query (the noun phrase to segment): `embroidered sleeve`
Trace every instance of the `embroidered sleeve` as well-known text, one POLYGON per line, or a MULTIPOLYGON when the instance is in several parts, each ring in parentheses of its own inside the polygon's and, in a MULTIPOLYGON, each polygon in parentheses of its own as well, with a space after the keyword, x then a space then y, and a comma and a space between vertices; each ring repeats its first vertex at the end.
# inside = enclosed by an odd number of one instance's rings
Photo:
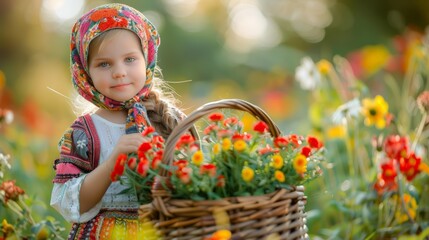
POLYGON ((93 162, 91 149, 92 143, 90 140, 89 132, 83 118, 78 118, 69 129, 66 130, 59 143, 59 149, 60 153, 59 158, 55 160, 54 167, 56 174, 53 183, 63 183, 73 178, 79 177, 79 176, 92 170, 93 166, 92 162, 93 162))
POLYGON ((79 176, 81 177, 71 179, 65 183, 55 183, 51 194, 51 198, 50 205, 54 208, 69 222, 86 222, 96 216, 100 210, 102 205, 101 201, 86 213, 80 214, 80 210, 79 195, 81 185, 86 175, 79 176))

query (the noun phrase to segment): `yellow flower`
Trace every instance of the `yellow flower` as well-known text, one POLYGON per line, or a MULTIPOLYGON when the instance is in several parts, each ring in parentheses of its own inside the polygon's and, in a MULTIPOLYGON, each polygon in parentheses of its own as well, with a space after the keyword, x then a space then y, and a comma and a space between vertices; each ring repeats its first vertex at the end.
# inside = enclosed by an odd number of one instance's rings
POLYGON ((293 166, 295 170, 298 174, 302 174, 306 172, 307 170, 307 160, 306 156, 302 155, 303 154, 298 154, 293 161, 293 166))
POLYGON ((9 224, 6 219, 3 219, 1 227, 1 232, 2 230, 3 234, 8 235, 8 234, 13 232, 14 230, 14 229, 13 225, 9 224))
POLYGON ((245 150, 247 147, 247 143, 243 140, 236 140, 238 141, 234 142, 234 148, 235 150, 240 152, 245 150))
POLYGON ((45 227, 44 227, 40 229, 36 236, 36 240, 44 240, 48 239, 49 235, 49 232, 47 228, 45 227))
MULTIPOLYGON (((406 193, 403 196, 403 201, 404 201, 408 212, 411 218, 411 219, 415 219, 416 215, 417 205, 415 198, 410 195, 406 193)), ((396 220, 400 223, 402 223, 409 220, 408 214, 401 208, 397 210, 395 214, 396 220)), ((402 206, 400 202, 399 201, 399 206, 402 206)))
POLYGON ((429 167, 426 163, 422 162, 421 162, 419 166, 419 170, 426 173, 427 174, 429 174, 429 167))
POLYGON ((210 239, 217 240, 227 240, 231 239, 232 235, 230 231, 228 230, 219 230, 215 232, 210 239))
POLYGON ((213 152, 215 155, 219 154, 221 150, 221 146, 220 143, 216 143, 213 147, 213 152))
POLYGON ((248 167, 244 167, 241 174, 244 181, 249 182, 253 180, 254 176, 254 171, 253 169, 248 167))
POLYGON ((280 182, 284 182, 286 179, 286 178, 283 172, 279 171, 280 170, 276 170, 274 174, 275 179, 280 182))
POLYGON ((386 124, 386 119, 385 121, 386 116, 388 113, 388 105, 387 103, 382 96, 378 95, 373 99, 365 98, 362 103, 363 107, 362 108, 362 113, 365 117, 365 125, 369 126, 374 125, 378 128, 380 129, 384 128, 386 124))
POLYGON ((198 166, 200 166, 203 162, 204 158, 203 153, 201 150, 199 150, 195 152, 192 157, 192 163, 198 166))
POLYGON ((230 139, 228 138, 224 138, 222 141, 222 148, 225 152, 226 151, 230 149, 232 144, 230 139))
POLYGON ((320 60, 317 64, 317 68, 319 69, 319 71, 322 75, 326 75, 330 72, 332 67, 329 61, 328 61, 324 59, 320 60))
POLYGON ((390 57, 390 54, 387 48, 382 45, 376 45, 372 46, 368 46, 363 48, 361 52, 362 54, 362 67, 366 74, 366 75, 370 75, 376 72, 382 68, 386 65, 390 57))
POLYGON ((282 156, 278 154, 277 154, 272 157, 272 164, 275 169, 281 169, 279 168, 283 167, 284 163, 282 156))
POLYGON ((346 135, 346 129, 344 125, 335 125, 337 126, 333 126, 327 129, 327 136, 329 139, 344 138, 346 135))

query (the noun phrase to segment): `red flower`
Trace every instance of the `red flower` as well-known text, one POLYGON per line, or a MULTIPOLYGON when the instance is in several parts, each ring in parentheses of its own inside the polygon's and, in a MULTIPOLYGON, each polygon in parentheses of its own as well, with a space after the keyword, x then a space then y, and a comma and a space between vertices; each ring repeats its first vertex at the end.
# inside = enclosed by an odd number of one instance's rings
POLYGON ((159 135, 156 135, 158 136, 154 136, 152 139, 152 142, 157 148, 162 149, 164 148, 164 143, 165 141, 163 137, 159 135))
POLYGON ((149 163, 147 159, 140 159, 140 162, 138 163, 136 171, 142 176, 145 177, 147 174, 147 172, 149 168, 149 163))
POLYGON ((182 168, 178 171, 176 173, 178 177, 182 182, 182 183, 187 184, 191 182, 191 179, 192 169, 188 167, 183 167, 185 168, 182 168))
POLYGON ((112 181, 116 181, 118 180, 120 176, 122 176, 125 169, 125 164, 127 159, 127 155, 123 153, 121 154, 119 154, 116 160, 115 165, 110 177, 112 181))
POLYGON ((309 157, 310 154, 312 149, 310 147, 306 146, 304 146, 301 150, 301 154, 307 157, 309 157))
POLYGON ((289 144, 289 140, 286 138, 288 137, 280 136, 274 139, 274 146, 280 148, 285 147, 289 144))
POLYGON ((225 182, 225 177, 223 175, 219 175, 217 178, 217 181, 216 186, 219 187, 224 187, 226 183, 225 182))
MULTIPOLYGON (((100 22, 98 27, 102 32, 108 29, 115 28, 123 28, 127 26, 128 25, 128 21, 125 18, 117 16, 118 17, 107 17, 100 22)), ((137 122, 137 119, 136 120, 137 122)))
POLYGON ((188 165, 188 161, 186 160, 185 160, 181 159, 183 160, 178 160, 173 163, 173 166, 176 166, 178 169, 178 171, 187 166, 188 165))
POLYGON ((265 122, 261 121, 260 121, 254 125, 253 130, 261 134, 263 134, 263 133, 268 131, 269 130, 268 126, 265 122))
POLYGON ((401 174, 402 172, 408 181, 412 181, 420 172, 419 167, 421 162, 421 158, 415 155, 414 152, 408 156, 399 160, 401 174))
POLYGON ((396 181, 393 181, 387 182, 383 179, 382 174, 378 174, 377 179, 373 186, 374 190, 376 190, 379 195, 381 195, 385 193, 387 191, 395 191, 397 188, 398 187, 396 181))
POLYGON ((278 153, 279 151, 278 149, 274 149, 269 145, 267 144, 265 148, 262 148, 258 150, 259 154, 262 155, 274 153, 278 153))
POLYGON ((137 164, 137 158, 133 157, 131 157, 130 159, 129 157, 128 164, 127 162, 129 168, 133 170, 136 168, 137 164))
POLYGON ((294 143, 292 144, 296 147, 300 146, 302 142, 299 136, 295 134, 291 134, 293 135, 289 135, 289 142, 294 143))
POLYGON ((234 117, 230 117, 230 118, 225 119, 223 123, 223 124, 225 127, 229 127, 234 126, 238 124, 241 124, 241 122, 239 122, 238 118, 234 117))
POLYGON ((205 128, 203 132, 205 135, 209 135, 211 132, 215 132, 217 131, 219 127, 218 126, 214 124, 211 124, 205 128))
POLYGON ((209 120, 213 121, 214 122, 222 121, 224 119, 224 115, 221 113, 214 113, 210 115, 209 116, 209 120))
POLYGON ((152 149, 152 146, 150 142, 144 142, 139 146, 138 151, 138 152, 145 153, 151 149, 152 149))
POLYGON ((384 148, 385 154, 386 152, 387 157, 398 160, 402 157, 406 157, 408 154, 408 141, 406 137, 402 137, 398 135, 392 135, 388 137, 387 137, 385 141, 384 148))
POLYGON ((200 169, 200 173, 201 175, 206 174, 207 174, 211 177, 215 177, 216 175, 216 167, 215 165, 210 163, 206 163, 206 164, 201 165, 200 169))
POLYGON ((147 136, 152 133, 155 132, 155 128, 151 126, 147 127, 146 127, 142 133, 142 136, 147 136))
POLYGON ((190 134, 185 134, 183 135, 182 135, 176 145, 176 148, 179 149, 183 146, 188 146, 194 142, 195 141, 193 136, 190 134))
POLYGON ((232 141, 234 142, 238 140, 249 141, 251 140, 252 136, 251 134, 245 133, 242 134, 236 133, 232 136, 232 141))
POLYGON ((394 161, 392 160, 388 161, 388 162, 381 165, 382 172, 381 174, 381 178, 387 183, 395 182, 395 179, 397 175, 397 173, 394 166, 394 161))
POLYGON ((309 144, 311 148, 315 148, 318 149, 322 147, 323 146, 322 142, 320 142, 317 138, 312 136, 308 136, 307 141, 309 144))

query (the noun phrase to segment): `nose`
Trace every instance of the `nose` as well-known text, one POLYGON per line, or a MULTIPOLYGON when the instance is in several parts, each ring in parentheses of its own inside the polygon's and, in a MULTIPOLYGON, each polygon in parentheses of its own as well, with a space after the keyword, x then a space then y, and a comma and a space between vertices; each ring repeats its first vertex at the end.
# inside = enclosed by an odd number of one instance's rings
POLYGON ((120 79, 125 77, 126 76, 126 72, 124 67, 122 66, 116 65, 118 66, 115 66, 112 70, 112 77, 115 79, 120 79))

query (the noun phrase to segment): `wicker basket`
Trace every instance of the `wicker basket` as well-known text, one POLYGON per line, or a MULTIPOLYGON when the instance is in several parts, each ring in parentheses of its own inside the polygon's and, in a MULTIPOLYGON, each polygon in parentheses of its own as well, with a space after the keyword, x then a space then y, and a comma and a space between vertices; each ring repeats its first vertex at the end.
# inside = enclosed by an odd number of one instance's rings
MULTIPOLYGON (((304 209, 306 201, 303 186, 298 186, 292 190, 280 189, 272 193, 260 196, 232 197, 215 200, 198 201, 178 199, 172 199, 167 190, 163 189, 162 184, 154 184, 153 193, 153 201, 151 205, 157 213, 156 227, 163 233, 165 239, 203 239, 220 229, 229 229, 232 234, 232 239, 265 239, 269 236, 277 237, 276 239, 308 239, 304 209), (228 224, 223 226, 216 222, 218 213, 227 214, 228 224)), ((173 163, 174 147, 181 135, 190 129, 197 120, 216 109, 227 108, 245 111, 268 124, 271 134, 275 137, 279 135, 280 131, 267 114, 258 107, 248 102, 237 99, 228 99, 206 104, 196 110, 191 114, 175 128, 166 142, 163 163, 169 165, 173 163)), ((140 210, 146 213, 149 206, 144 204, 140 210)), ((167 177, 167 171, 160 171, 160 177, 167 177)))

